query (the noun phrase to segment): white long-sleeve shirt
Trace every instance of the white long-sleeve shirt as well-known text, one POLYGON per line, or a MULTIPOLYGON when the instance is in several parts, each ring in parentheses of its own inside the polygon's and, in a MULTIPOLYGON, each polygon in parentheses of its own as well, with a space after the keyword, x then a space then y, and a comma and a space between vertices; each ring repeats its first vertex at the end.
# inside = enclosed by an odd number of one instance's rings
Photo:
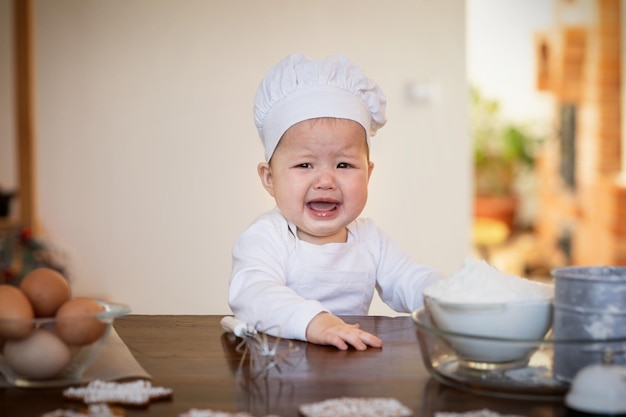
POLYGON ((235 317, 269 334, 278 335, 284 338, 306 340, 306 329, 310 321, 321 312, 329 312, 336 315, 367 315, 376 288, 382 300, 397 312, 410 312, 422 305, 422 292, 425 287, 441 277, 435 270, 415 262, 388 237, 369 219, 358 219, 349 225, 347 242, 318 245, 307 243, 297 238, 295 225, 289 223, 279 210, 275 209, 261 215, 243 232, 234 245, 229 294, 229 303, 235 317))

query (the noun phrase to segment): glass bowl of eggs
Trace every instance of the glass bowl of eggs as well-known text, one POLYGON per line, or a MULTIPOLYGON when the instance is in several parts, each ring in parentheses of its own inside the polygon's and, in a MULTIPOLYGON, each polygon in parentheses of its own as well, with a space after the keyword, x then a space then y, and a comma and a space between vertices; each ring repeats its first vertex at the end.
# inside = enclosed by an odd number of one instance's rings
POLYGON ((123 304, 113 303, 86 297, 74 297, 66 279, 61 273, 49 268, 38 268, 28 273, 18 285, 0 284, 0 372, 10 385, 19 387, 30 388, 64 386, 80 382, 84 373, 97 357, 109 336, 114 320, 129 313, 129 307, 123 304))

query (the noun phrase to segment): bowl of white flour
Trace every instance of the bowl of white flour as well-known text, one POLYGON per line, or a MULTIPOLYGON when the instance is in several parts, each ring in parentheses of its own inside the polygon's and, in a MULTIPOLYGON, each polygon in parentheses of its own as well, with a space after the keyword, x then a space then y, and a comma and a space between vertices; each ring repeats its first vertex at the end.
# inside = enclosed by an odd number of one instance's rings
POLYGON ((479 368, 483 364, 503 364, 511 367, 522 366, 528 359, 537 346, 536 341, 544 338, 552 326, 554 286, 502 272, 482 260, 468 259, 460 271, 427 287, 424 292, 424 307, 436 327, 446 333, 445 338, 463 361, 479 368))

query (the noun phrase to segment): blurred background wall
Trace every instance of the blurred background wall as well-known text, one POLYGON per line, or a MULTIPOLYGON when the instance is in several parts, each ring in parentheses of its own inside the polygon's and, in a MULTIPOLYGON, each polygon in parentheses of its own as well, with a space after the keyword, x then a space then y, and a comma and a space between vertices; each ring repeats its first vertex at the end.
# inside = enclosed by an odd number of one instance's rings
MULTIPOLYGON (((256 164, 264 157, 251 116, 253 94, 264 73, 281 57, 296 50, 318 58, 335 52, 349 55, 384 88, 388 98, 388 123, 375 138, 371 155, 377 166, 371 182, 371 196, 364 215, 370 216, 418 260, 449 274, 459 268, 464 258, 475 254, 472 245, 472 147, 468 123, 468 87, 472 85, 500 103, 504 118, 553 133, 557 109, 554 94, 537 88, 536 34, 553 31, 564 6, 552 0, 478 0, 436 2, 398 1, 390 8, 372 1, 324 2, 313 4, 284 1, 122 1, 34 0, 34 107, 36 188, 39 231, 64 257, 75 292, 128 302, 138 313, 228 313, 226 299, 232 242, 256 215, 274 206, 256 179, 256 164)), ((16 167, 12 0, 0 0, 0 188, 19 189, 16 167)), ((592 19, 595 0, 578 0, 570 6, 592 19)), ((372 314, 393 314, 377 300, 372 308, 372 314)), ((530 191, 523 200, 532 212, 535 199, 530 191)), ((510 267, 510 256, 500 262, 492 257, 497 266, 510 267)), ((519 245, 506 250, 521 255, 519 245)), ((12 207, 19 210, 19 196, 12 207)))
MULTIPOLYGON (((363 67, 387 93, 389 122, 373 140, 372 158, 376 164, 366 216, 370 216, 419 261, 449 273, 459 268, 469 252, 471 180, 470 141, 468 136, 465 40, 465 3, 454 0, 381 2, 370 0, 299 2, 287 0, 249 1, 139 0, 129 1, 59 0, 34 2, 36 169, 37 209, 42 236, 65 254, 74 292, 129 303, 135 313, 228 314, 227 296, 231 247, 238 234, 260 213, 274 206, 256 177, 256 165, 264 157, 251 115, 254 92, 265 72, 287 53, 302 52, 317 58, 336 53, 346 54, 363 67)), ((0 72, 0 138, 0 185, 16 187, 14 155, 13 65, 2 65, 0 72)), ((11 1, 1 0, 0 5, 2 62, 11 63, 11 1)), ((385 314, 385 307, 376 302, 371 312, 385 314)))

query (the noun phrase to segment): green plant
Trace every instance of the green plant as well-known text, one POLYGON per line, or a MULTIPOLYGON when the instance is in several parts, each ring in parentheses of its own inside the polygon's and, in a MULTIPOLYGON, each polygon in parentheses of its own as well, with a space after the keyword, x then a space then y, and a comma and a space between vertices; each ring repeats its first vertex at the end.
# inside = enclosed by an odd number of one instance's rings
POLYGON ((470 116, 471 130, 471 137, 473 141, 473 157, 475 172, 475 194, 486 196, 509 196, 514 194, 514 185, 519 176, 527 174, 533 170, 535 159, 534 154, 537 146, 541 141, 540 137, 532 132, 530 126, 503 120, 500 113, 500 103, 496 100, 485 97, 475 86, 470 89, 471 99, 471 112, 470 116))

